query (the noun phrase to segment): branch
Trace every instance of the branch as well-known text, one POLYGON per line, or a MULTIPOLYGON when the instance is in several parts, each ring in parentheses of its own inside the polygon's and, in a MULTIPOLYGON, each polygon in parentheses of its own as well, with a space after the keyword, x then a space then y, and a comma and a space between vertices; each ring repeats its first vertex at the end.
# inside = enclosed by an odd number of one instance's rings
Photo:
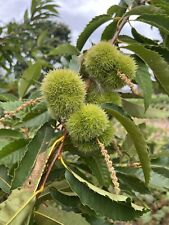
POLYGON ((49 166, 44 178, 40 187, 40 189, 43 189, 45 185, 51 171, 54 165, 56 160, 60 158, 61 154, 61 153, 63 149, 64 142, 67 135, 66 130, 63 137, 63 138, 59 147, 57 151, 52 160, 52 161, 49 166))
POLYGON ((129 18, 129 16, 123 16, 119 22, 118 24, 119 24, 117 27, 117 29, 112 39, 111 40, 111 44, 114 45, 119 35, 119 34, 121 31, 124 25, 125 25, 129 18))
POLYGON ((38 188, 40 181, 46 167, 46 165, 51 155, 58 144, 62 141, 63 141, 64 136, 61 136, 61 137, 55 140, 49 151, 48 150, 41 153, 37 156, 36 163, 30 175, 25 182, 24 181, 23 187, 30 191, 36 191, 38 188))

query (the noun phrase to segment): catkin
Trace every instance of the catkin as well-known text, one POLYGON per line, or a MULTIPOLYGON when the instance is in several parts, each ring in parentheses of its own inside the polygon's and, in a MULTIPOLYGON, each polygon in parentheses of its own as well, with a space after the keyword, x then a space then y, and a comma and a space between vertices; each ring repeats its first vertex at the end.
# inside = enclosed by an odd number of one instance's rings
POLYGON ((114 186, 115 193, 118 194, 120 193, 120 188, 117 176, 116 177, 116 172, 113 166, 112 162, 108 153, 106 149, 105 148, 104 144, 103 144, 98 140, 97 140, 99 145, 102 156, 106 159, 105 160, 108 170, 110 173, 111 179, 114 186))

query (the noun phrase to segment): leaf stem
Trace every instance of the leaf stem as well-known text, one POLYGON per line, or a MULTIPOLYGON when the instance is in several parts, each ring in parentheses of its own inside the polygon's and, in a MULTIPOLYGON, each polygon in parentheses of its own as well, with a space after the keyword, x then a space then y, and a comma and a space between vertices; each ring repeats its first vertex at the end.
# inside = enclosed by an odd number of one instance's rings
POLYGON ((119 22, 118 24, 119 24, 117 27, 117 29, 112 39, 111 40, 111 44, 114 45, 116 41, 117 40, 120 33, 122 29, 128 20, 129 18, 129 16, 123 16, 119 22))
POLYGON ((56 152, 56 153, 53 158, 52 161, 49 166, 44 178, 40 187, 40 189, 43 189, 45 185, 51 171, 53 167, 56 160, 60 158, 61 154, 61 153, 63 149, 64 142, 67 135, 67 132, 65 131, 63 138, 61 141, 61 142, 57 151, 56 152))

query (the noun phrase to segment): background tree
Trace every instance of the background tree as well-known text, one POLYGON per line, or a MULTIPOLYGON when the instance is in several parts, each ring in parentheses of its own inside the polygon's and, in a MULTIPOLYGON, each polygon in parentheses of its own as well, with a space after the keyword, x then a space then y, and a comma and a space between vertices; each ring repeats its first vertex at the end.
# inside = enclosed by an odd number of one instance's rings
POLYGON ((41 0, 43 1, 36 0, 32 0, 31 9, 25 11, 23 21, 20 23, 15 22, 11 22, 1 28, 1 42, 0 47, 1 55, 0 64, 3 69, 3 73, 7 78, 11 77, 18 78, 22 73, 29 65, 31 63, 33 63, 38 60, 44 65, 44 69, 50 68, 58 61, 58 57, 50 57, 50 51, 55 48, 60 44, 65 42, 69 42, 70 35, 70 31, 67 26, 62 23, 58 23, 55 19, 58 15, 58 6, 51 1, 41 0))

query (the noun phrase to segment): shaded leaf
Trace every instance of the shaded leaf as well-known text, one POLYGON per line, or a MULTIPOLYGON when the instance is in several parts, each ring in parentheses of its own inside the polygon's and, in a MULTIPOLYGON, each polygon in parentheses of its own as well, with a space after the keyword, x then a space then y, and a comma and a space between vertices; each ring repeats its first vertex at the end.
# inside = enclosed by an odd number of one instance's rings
POLYGON ((137 192, 142 194, 146 194, 150 193, 149 189, 145 186, 144 182, 137 177, 133 175, 128 174, 120 172, 117 172, 117 176, 119 180, 120 184, 120 187, 124 190, 132 191, 133 192, 137 192))
POLYGON ((24 148, 20 148, 6 156, 1 159, 0 160, 0 164, 5 166, 10 169, 14 167, 12 166, 14 166, 21 161, 22 158, 25 153, 26 146, 22 147, 24 148))
POLYGON ((162 165, 153 165, 152 163, 152 170, 157 173, 167 178, 169 178, 169 167, 162 165))
POLYGON ((5 101, 3 102, 10 101, 16 101, 17 99, 18 98, 14 95, 9 93, 0 93, 0 101, 5 101))
POLYGON ((153 15, 149 14, 144 14, 146 15, 143 15, 137 18, 137 21, 141 21, 142 22, 147 23, 158 28, 164 32, 168 34, 169 34, 169 19, 168 15, 152 14, 153 15))
POLYGON ((10 181, 7 168, 3 167, 5 166, 0 166, 0 189, 2 189, 2 191, 9 194, 11 186, 10 185, 10 181))
POLYGON ((136 29, 132 27, 132 30, 131 31, 133 36, 135 40, 141 43, 146 44, 155 45, 158 43, 144 36, 139 33, 138 33, 136 29))
POLYGON ((110 187, 108 186, 111 184, 110 173, 107 168, 107 166, 105 162, 105 158, 104 160, 103 156, 99 155, 96 155, 92 157, 87 157, 84 159, 87 165, 90 169, 91 170, 93 175, 97 178, 98 181, 100 186, 110 187))
POLYGON ((51 189, 50 187, 50 192, 53 199, 58 202, 62 203, 64 205, 72 208, 73 207, 77 207, 80 203, 80 201, 78 197, 74 195, 69 196, 66 192, 64 193, 61 192, 56 189, 57 188, 52 187, 51 189))
POLYGON ((153 90, 152 86, 151 75, 149 74, 147 66, 143 63, 139 62, 141 63, 138 63, 138 68, 136 74, 136 80, 140 88, 142 89, 144 98, 144 103, 145 111, 147 110, 151 102, 151 99, 153 90))
POLYGON ((17 190, 12 191, 12 192, 6 201, 0 204, 0 224, 11 225, 23 225, 25 221, 31 215, 34 204, 34 195, 33 193, 23 189, 19 190, 15 189, 17 190))
POLYGON ((38 225, 89 225, 89 224, 81 215, 70 211, 68 212, 55 207, 50 206, 44 207, 46 206, 41 206, 38 210, 34 212, 35 216, 35 220, 38 225))
MULTIPOLYGON (((10 154, 15 153, 13 152, 18 151, 27 145, 28 141, 29 140, 21 139, 16 140, 18 139, 15 140, 6 145, 2 148, 0 150, 0 159, 1 159, 9 155, 10 154)), ((0 163, 1 165, 1 160, 0 163)))
POLYGON ((157 79, 168 95, 169 93, 169 66, 164 60, 158 53, 151 50, 147 49, 143 46, 138 44, 131 44, 131 45, 124 47, 134 52, 146 63, 147 63, 154 73, 157 79))
POLYGON ((130 118, 126 117, 126 116, 115 109, 112 104, 108 104, 108 103, 102 106, 105 110, 116 118, 124 127, 130 136, 133 141, 142 166, 143 172, 144 172, 145 182, 148 184, 150 177, 150 162, 147 149, 148 148, 143 135, 141 131, 130 118))
POLYGON ((144 108, 141 104, 137 104, 130 101, 126 101, 124 98, 122 101, 122 104, 124 109, 130 116, 138 118, 156 118, 160 119, 164 118, 169 117, 169 112, 166 110, 157 109, 152 107, 149 107, 147 111, 146 110, 146 113, 144 108))
POLYGON ((140 5, 142 6, 138 6, 133 8, 128 12, 127 11, 126 16, 135 15, 140 15, 147 14, 145 15, 150 14, 148 15, 159 14, 164 13, 164 10, 161 9, 157 7, 150 5, 140 5))
POLYGON ((16 130, 6 129, 0 129, 0 136, 1 138, 14 139, 23 138, 23 134, 16 130))
POLYGON ((115 20, 107 26, 106 27, 102 33, 101 38, 101 40, 107 40, 107 41, 111 39, 113 37, 113 33, 114 34, 117 27, 118 21, 115 20))
POLYGON ((161 46, 153 45, 146 45, 145 47, 158 53, 165 59, 165 61, 169 63, 169 49, 166 48, 161 46))

